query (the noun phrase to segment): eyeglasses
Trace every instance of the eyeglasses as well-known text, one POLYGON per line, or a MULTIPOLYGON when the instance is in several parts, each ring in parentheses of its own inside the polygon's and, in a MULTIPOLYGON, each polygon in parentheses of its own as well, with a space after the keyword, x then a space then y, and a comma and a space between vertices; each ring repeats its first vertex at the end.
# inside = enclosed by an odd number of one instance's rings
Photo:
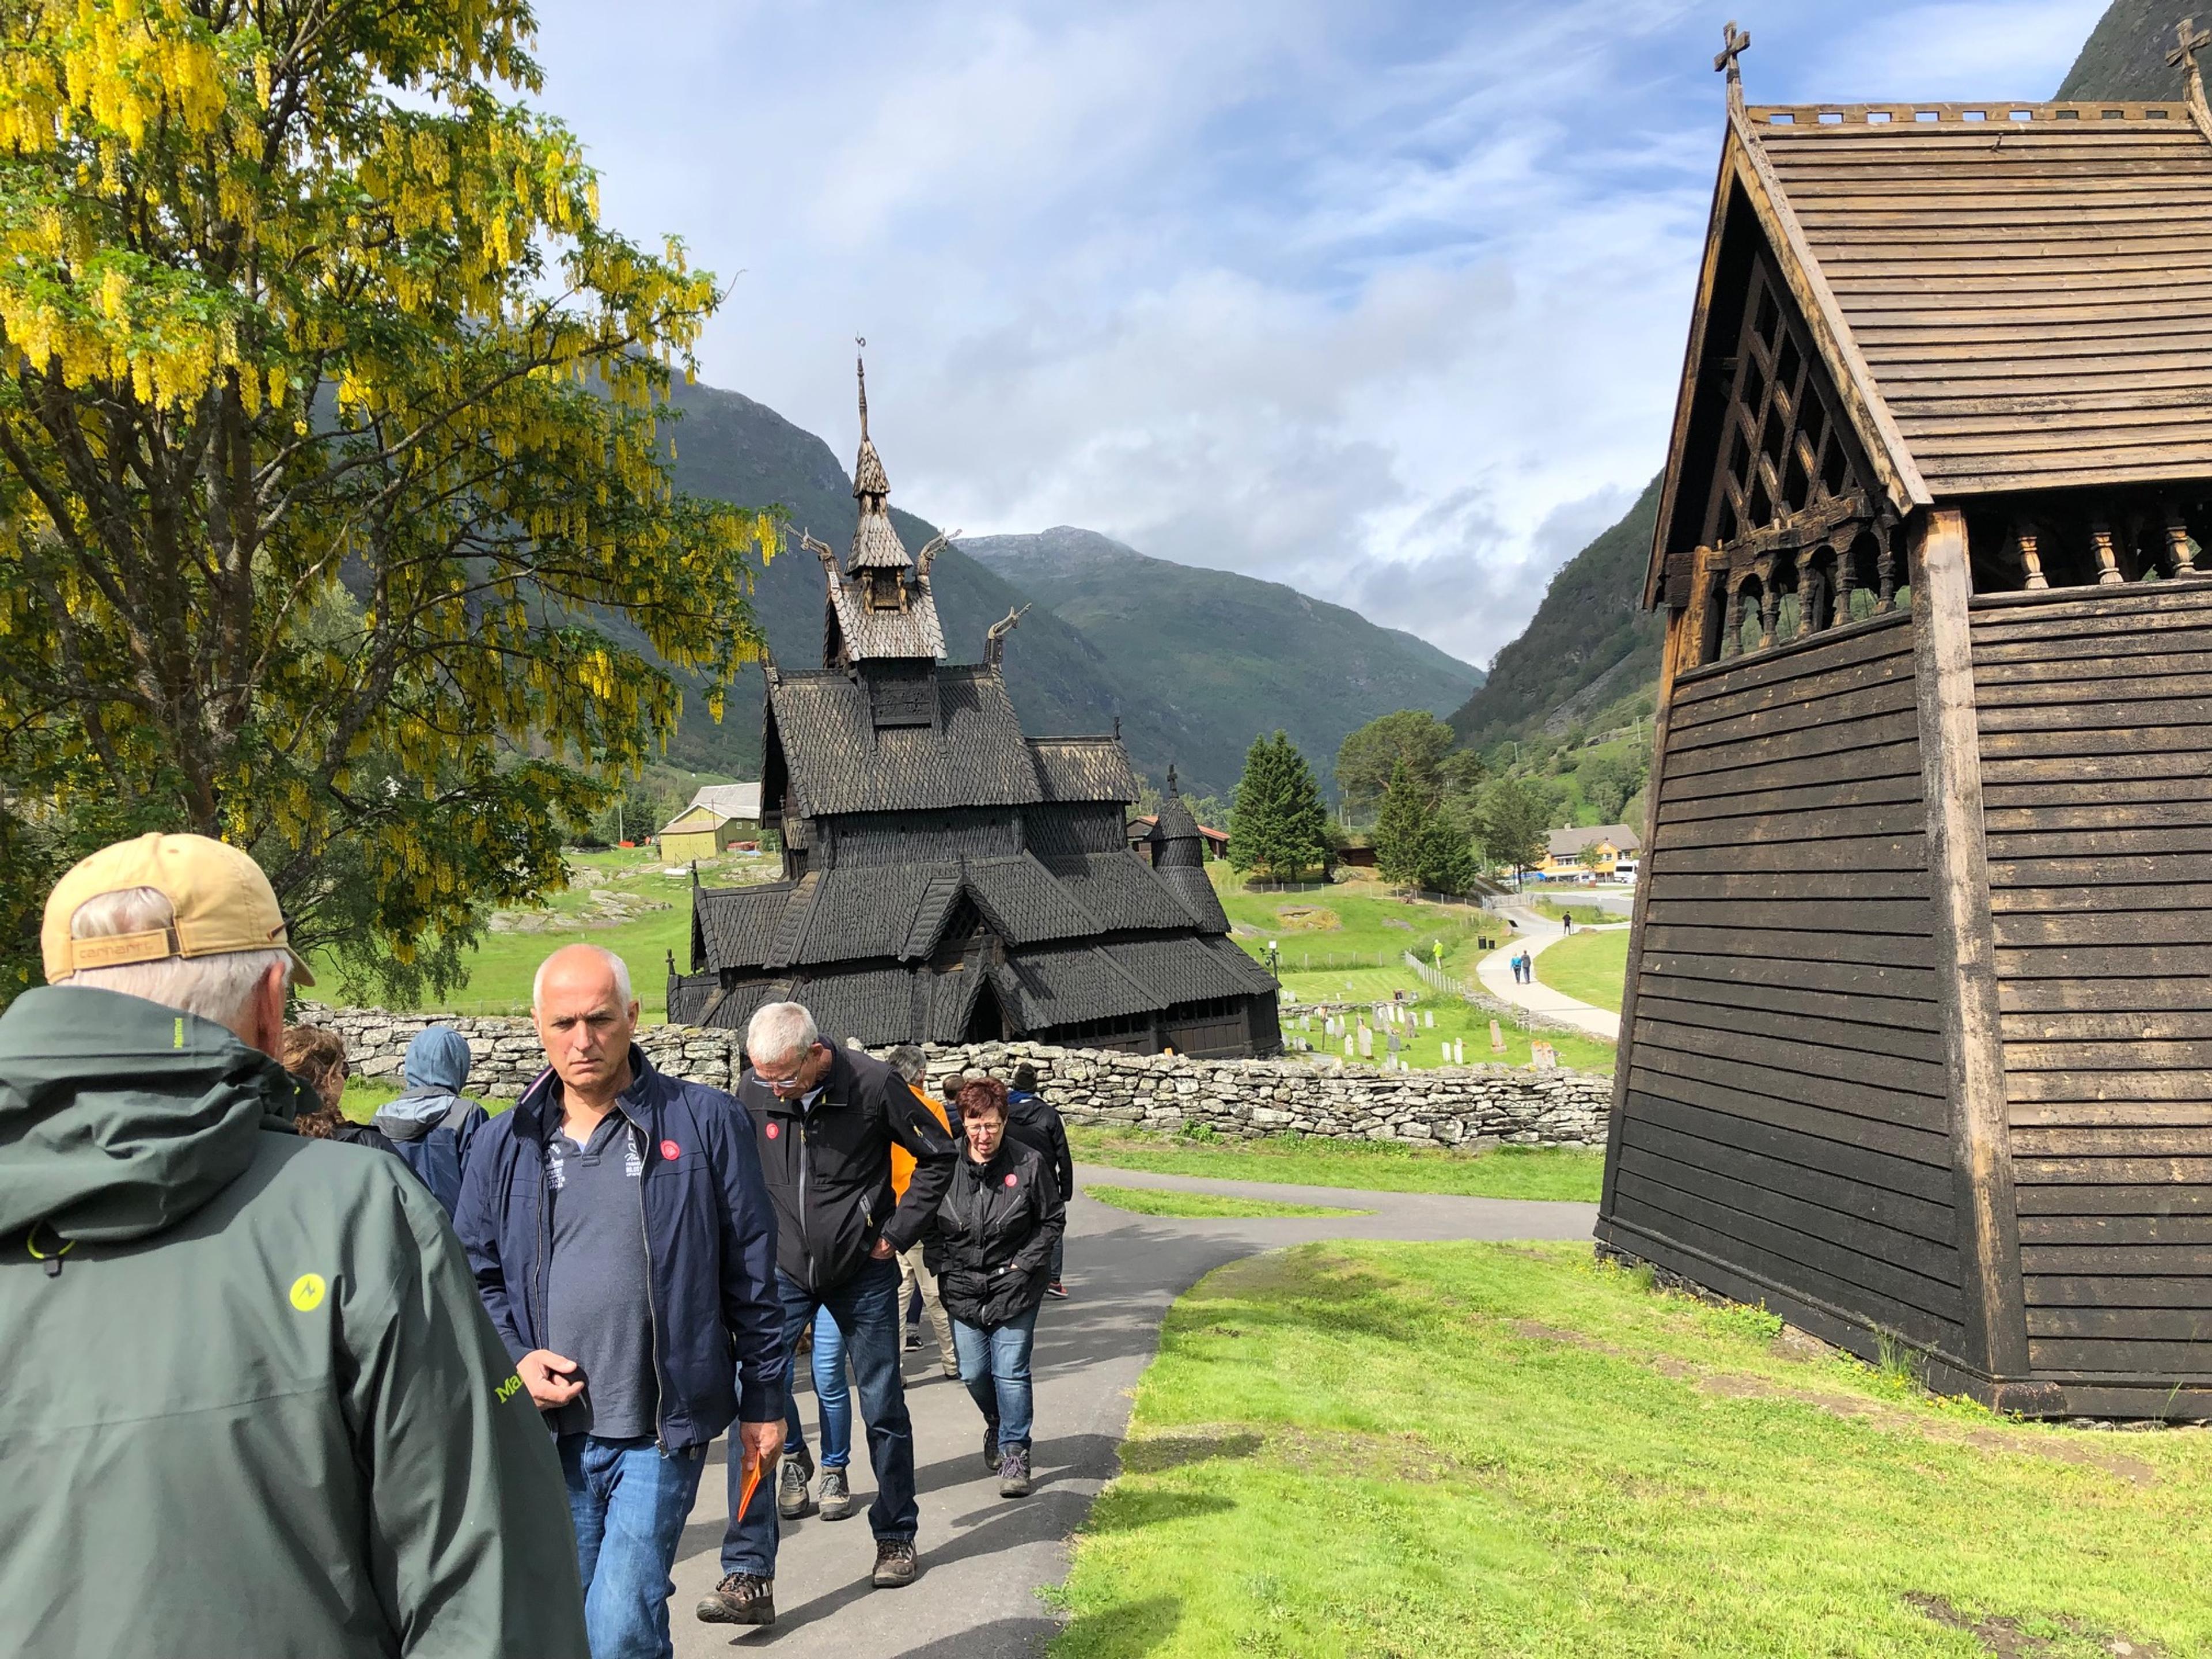
POLYGON ((791 1074, 780 1078, 768 1076, 757 1063, 753 1068, 755 1079, 779 1097, 804 1092, 807 1085, 804 1075, 811 1054, 810 1050, 801 1054, 791 1074))

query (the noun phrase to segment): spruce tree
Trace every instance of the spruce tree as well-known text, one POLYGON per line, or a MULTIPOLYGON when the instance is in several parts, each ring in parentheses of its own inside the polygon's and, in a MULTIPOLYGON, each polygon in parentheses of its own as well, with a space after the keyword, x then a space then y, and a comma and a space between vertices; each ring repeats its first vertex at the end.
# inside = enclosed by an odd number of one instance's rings
POLYGON ((1280 728, 1270 738, 1257 738, 1249 750, 1231 817, 1230 860, 1234 868, 1273 880, 1294 881, 1324 861, 1327 810, 1304 757, 1280 728))
POLYGON ((1427 827, 1434 803, 1431 796, 1419 784, 1405 757, 1399 757, 1383 794, 1374 838, 1377 872, 1387 882, 1409 887, 1421 886, 1427 827))

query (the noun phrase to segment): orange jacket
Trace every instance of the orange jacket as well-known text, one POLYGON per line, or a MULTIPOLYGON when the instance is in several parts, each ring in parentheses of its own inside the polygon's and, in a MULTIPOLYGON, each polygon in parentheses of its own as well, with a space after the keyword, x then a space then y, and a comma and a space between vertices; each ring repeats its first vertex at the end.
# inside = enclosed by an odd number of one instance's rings
MULTIPOLYGON (((890 1176, 895 1198, 903 1200, 915 1163, 914 1156, 895 1142, 890 1148, 890 1176)), ((919 1088, 909 1087, 949 1134, 952 1133, 944 1104, 919 1088)))

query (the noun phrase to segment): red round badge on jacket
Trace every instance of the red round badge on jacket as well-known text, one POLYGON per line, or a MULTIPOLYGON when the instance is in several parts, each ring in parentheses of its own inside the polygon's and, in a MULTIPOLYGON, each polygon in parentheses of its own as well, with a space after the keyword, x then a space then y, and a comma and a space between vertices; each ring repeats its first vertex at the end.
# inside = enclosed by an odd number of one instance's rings
POLYGON ((682 1150, 678 1145, 672 1140, 664 1139, 659 1146, 660 1155, 667 1161, 675 1161, 680 1158, 682 1150))
POLYGON ((774 1121, 769 1121, 765 1126, 764 1131, 767 1138, 772 1140, 778 1137, 780 1131, 779 1125, 774 1121))
POLYGON ((1017 1177, 1013 1173, 1008 1173, 1004 1179, 1004 1183, 1006 1188, 1011 1188, 1016 1187, 1018 1183, 1017 1177))

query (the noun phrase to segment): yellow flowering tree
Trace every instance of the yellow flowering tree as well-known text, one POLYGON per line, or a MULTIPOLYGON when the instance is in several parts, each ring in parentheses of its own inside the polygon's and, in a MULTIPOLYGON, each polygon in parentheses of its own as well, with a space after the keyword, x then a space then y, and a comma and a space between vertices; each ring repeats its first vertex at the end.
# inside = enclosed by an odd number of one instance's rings
POLYGON ((559 884, 561 836, 653 754, 680 710, 672 666, 720 686, 759 646, 746 595, 777 531, 772 518, 681 497, 669 485, 666 392, 717 297, 678 245, 645 250, 605 228, 577 139, 525 100, 539 84, 520 0, 0 0, 0 859, 9 868, 0 935, 0 997, 30 977, 35 912, 52 868, 112 836, 150 827, 197 830, 250 848, 270 872, 301 938, 341 962, 349 988, 408 991, 451 983, 485 910, 559 884))

